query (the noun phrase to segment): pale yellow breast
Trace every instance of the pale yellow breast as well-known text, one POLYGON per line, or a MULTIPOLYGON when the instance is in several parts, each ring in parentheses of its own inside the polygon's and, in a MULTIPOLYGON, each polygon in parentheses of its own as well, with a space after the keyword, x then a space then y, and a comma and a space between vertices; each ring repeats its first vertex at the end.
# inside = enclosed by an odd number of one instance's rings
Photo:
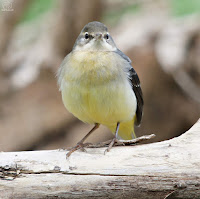
POLYGON ((106 125, 118 122, 119 121, 126 121, 131 120, 135 114, 136 108, 136 99, 123 68, 123 61, 119 59, 118 55, 111 52, 85 53, 87 52, 76 52, 69 55, 68 59, 65 65, 63 66, 62 73, 64 73, 61 85, 62 95, 63 102, 66 108, 78 118, 83 121, 89 123, 98 123, 106 125))

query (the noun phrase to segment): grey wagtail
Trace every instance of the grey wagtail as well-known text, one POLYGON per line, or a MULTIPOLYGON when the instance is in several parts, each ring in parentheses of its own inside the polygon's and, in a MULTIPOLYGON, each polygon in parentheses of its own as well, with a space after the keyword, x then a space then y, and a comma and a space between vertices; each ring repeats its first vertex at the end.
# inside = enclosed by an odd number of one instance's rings
POLYGON ((68 152, 67 157, 71 155, 71 153, 85 146, 83 143, 89 135, 93 132, 102 124, 109 128, 115 137, 110 144, 107 150, 108 152, 118 139, 129 140, 135 138, 134 125, 140 125, 143 111, 143 97, 138 76, 131 64, 131 60, 117 48, 106 26, 100 22, 94 21, 85 25, 75 43, 71 52, 66 56, 61 65, 58 72, 58 83, 62 94, 62 98, 64 105, 72 114, 85 123, 94 124, 94 126, 80 142, 68 152))

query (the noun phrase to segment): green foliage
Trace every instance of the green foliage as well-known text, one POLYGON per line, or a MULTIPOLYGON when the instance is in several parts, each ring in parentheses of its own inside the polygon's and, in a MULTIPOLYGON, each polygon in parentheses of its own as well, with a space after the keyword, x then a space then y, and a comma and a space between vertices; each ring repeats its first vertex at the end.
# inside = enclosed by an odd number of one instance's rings
POLYGON ((48 11, 53 8, 55 1, 56 0, 33 0, 30 4, 26 11, 25 12, 23 17, 22 18, 20 22, 26 22, 36 19, 48 11))
POLYGON ((171 10, 173 15, 176 16, 183 16, 191 14, 198 13, 200 14, 200 0, 170 0, 171 6, 171 10))
POLYGON ((103 17, 103 21, 108 21, 110 24, 114 24, 118 22, 122 16, 126 14, 137 13, 140 9, 140 5, 135 3, 133 5, 129 5, 125 6, 118 10, 119 9, 115 10, 109 10, 109 12, 105 12, 103 17))

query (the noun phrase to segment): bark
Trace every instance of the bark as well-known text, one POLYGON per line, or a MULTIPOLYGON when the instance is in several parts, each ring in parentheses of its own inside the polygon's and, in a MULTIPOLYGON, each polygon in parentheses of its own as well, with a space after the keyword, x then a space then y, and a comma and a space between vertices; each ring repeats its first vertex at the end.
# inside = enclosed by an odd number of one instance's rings
POLYGON ((200 144, 199 146, 200 138, 199 134, 200 130, 200 119, 191 129, 179 137, 169 140, 161 142, 141 145, 116 147, 104 155, 105 148, 88 148, 87 152, 75 152, 66 160, 66 150, 40 151, 18 152, 0 152, 0 198, 89 198, 147 198, 151 199, 164 198, 189 198, 196 199, 200 198, 200 144))

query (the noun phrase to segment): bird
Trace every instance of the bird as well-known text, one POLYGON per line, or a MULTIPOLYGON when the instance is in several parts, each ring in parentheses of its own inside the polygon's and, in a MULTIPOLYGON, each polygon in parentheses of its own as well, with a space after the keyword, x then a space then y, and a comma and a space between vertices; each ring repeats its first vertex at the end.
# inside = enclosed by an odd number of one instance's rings
POLYGON ((136 138, 134 126, 139 126, 141 123, 143 112, 143 106, 144 104, 142 91, 139 78, 132 65, 132 62, 128 56, 118 49, 106 26, 102 23, 97 21, 93 21, 84 26, 75 42, 71 52, 65 57, 57 72, 59 89, 61 92, 63 103, 67 110, 84 123, 93 124, 94 126, 83 139, 78 142, 67 154, 67 158, 75 151, 84 147, 84 141, 101 125, 106 126, 115 136, 106 150, 107 153, 118 140, 128 140, 136 138))

